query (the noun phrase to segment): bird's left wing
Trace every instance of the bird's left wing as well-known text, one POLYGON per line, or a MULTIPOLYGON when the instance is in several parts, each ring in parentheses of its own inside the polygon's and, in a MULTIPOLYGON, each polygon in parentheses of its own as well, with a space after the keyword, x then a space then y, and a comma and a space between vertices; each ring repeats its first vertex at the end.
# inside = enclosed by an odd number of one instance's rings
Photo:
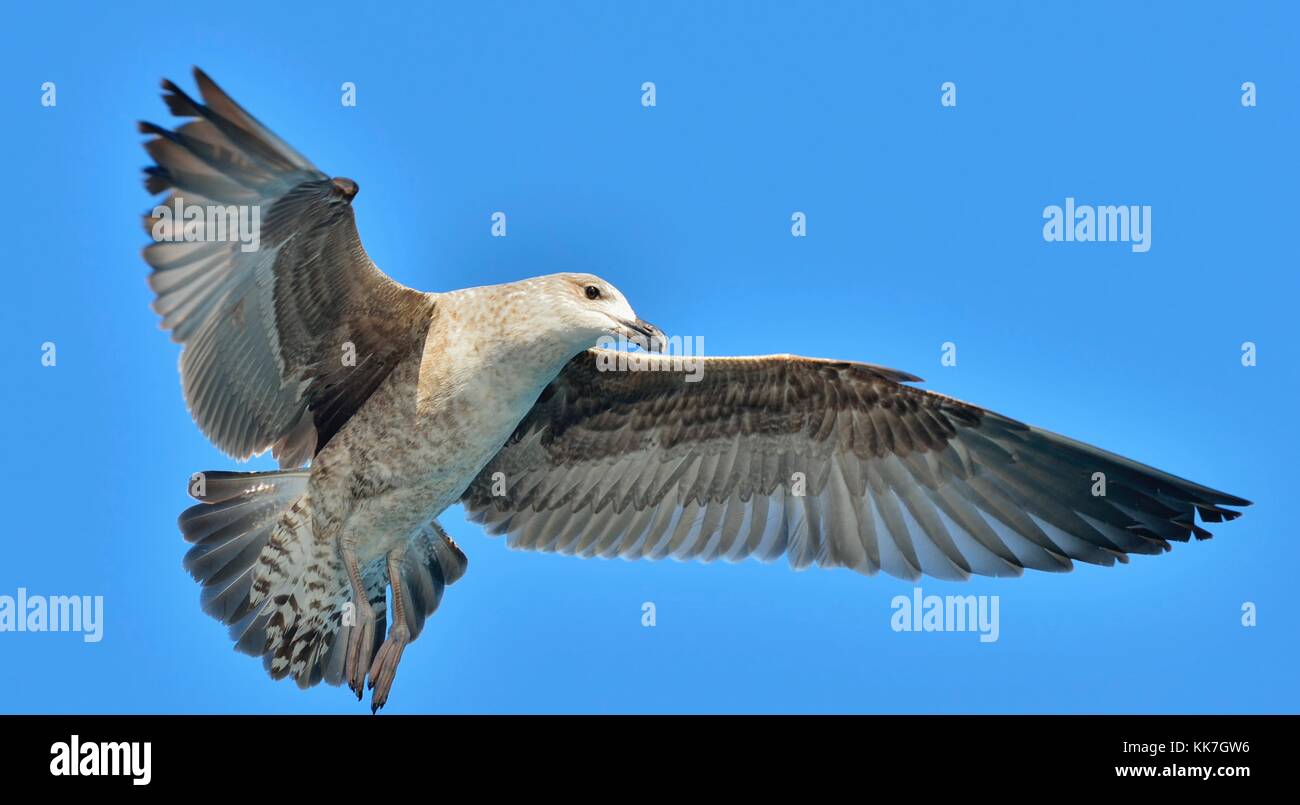
POLYGON ((585 556, 714 560, 772 559, 785 553, 793 566, 843 566, 868 574, 881 570, 903 578, 1019 574, 1023 568, 1069 570, 1073 560, 1109 565, 1134 553, 1156 553, 1169 549, 1169 541, 1210 536, 1194 519, 1214 522, 1239 516, 1225 507, 1249 502, 956 400, 904 384, 918 378, 871 365, 793 357, 705 358, 698 368, 674 364, 674 356, 643 356, 640 371, 601 371, 620 365, 612 353, 594 349, 576 357, 544 392, 508 442, 464 493, 466 509, 492 533, 508 533, 511 547, 585 556))
POLYGON ((150 123, 140 123, 141 132, 155 136, 144 145, 157 164, 146 169, 148 190, 171 193, 143 222, 156 241, 143 251, 162 324, 183 347, 180 368, 185 399, 197 424, 219 449, 240 460, 270 449, 284 467, 298 466, 317 453, 369 397, 400 360, 423 342, 433 304, 431 296, 398 284, 381 272, 362 249, 351 205, 357 186, 347 179, 330 179, 243 109, 201 71, 194 70, 202 104, 166 80, 164 100, 175 115, 191 119, 173 131, 150 123))

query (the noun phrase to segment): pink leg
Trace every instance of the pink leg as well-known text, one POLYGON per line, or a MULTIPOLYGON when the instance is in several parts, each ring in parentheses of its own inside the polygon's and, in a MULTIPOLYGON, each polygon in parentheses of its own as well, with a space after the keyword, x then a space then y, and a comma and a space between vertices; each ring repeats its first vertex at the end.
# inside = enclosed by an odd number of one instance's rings
POLYGON ((387 568, 392 595, 393 623, 384 642, 375 656, 369 671, 370 686, 373 690, 372 699, 372 713, 377 712, 387 701, 404 648, 411 641, 405 615, 405 604, 401 591, 401 566, 405 550, 404 546, 390 552, 387 558, 387 568))

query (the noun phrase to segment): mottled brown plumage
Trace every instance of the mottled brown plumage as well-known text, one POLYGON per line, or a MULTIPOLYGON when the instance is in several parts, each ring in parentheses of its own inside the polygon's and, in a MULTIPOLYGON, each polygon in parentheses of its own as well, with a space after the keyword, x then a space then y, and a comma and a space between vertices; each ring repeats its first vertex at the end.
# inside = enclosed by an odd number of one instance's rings
POLYGON ((792 565, 846 566, 867 574, 883 569, 904 578, 1018 574, 1023 567, 1065 571, 1074 559, 1108 565, 1131 554, 1168 550, 1168 541, 1210 536, 1194 522, 1238 516, 1221 506, 1247 502, 948 397, 902 384, 913 376, 870 365, 784 356, 704 359, 698 384, 669 356, 651 356, 641 372, 601 372, 596 350, 571 361, 465 495, 468 509, 494 533, 508 532, 515 547, 601 557, 702 559, 788 556, 792 565), (1107 478, 1107 495, 1095 496, 1096 472, 1107 478))

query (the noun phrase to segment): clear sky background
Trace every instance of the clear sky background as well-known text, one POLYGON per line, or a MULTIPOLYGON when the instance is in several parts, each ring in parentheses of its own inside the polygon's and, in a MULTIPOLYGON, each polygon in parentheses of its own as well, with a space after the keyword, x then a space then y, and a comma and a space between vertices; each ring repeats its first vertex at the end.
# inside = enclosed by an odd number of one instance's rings
POLYGON ((74 634, 0 634, 0 712, 367 712, 342 689, 274 683, 200 611, 175 523, 190 472, 236 466, 207 443, 185 412, 176 371, 177 352, 150 311, 139 216, 153 205, 138 176, 147 161, 134 121, 172 122, 157 94, 164 75, 191 91, 195 63, 324 171, 359 181, 358 223, 369 254, 399 282, 434 291, 563 271, 591 271, 618 285, 642 316, 673 333, 702 336, 709 354, 796 353, 876 362, 922 375, 930 387, 1256 501, 1241 520, 1215 527, 1216 538, 1123 566, 955 584, 923 579, 924 592, 1000 595, 1000 640, 984 645, 971 633, 909 634, 890 630, 890 599, 914 587, 895 578, 754 563, 705 565, 588 560, 513 552, 450 509, 441 520, 470 558, 470 569, 403 660, 388 712, 1297 712, 1296 592, 1297 208, 1300 77, 1295 4, 1031 3, 577 3, 311 4, 9 4, 0 28, 0 151, 6 155, 0 209, 7 223, 0 308, 0 593, 104 595, 105 639, 89 646, 74 634), (1042 209, 1070 196, 1082 203, 1152 205, 1153 248, 1043 242, 1042 209), (508 212, 509 237, 491 238, 489 216, 508 212), (942 82, 956 82, 958 107, 940 107, 942 82), (42 82, 57 83, 57 108, 40 106, 42 82), (791 237, 792 212, 807 213, 808 237, 791 237), (641 107, 642 82, 657 83, 657 107, 641 107), (1242 342, 1258 344, 1258 366, 1242 367, 1242 342), (940 366, 941 343, 957 344, 957 366, 940 366), (357 84, 357 107, 340 105, 342 82, 357 84), (1257 83, 1258 107, 1242 108, 1244 81, 1257 83), (44 341, 57 343, 57 367, 40 365, 44 341), (1259 607, 1254 629, 1240 624, 1244 601, 1259 607), (645 601, 657 604, 657 627, 640 625, 645 601))

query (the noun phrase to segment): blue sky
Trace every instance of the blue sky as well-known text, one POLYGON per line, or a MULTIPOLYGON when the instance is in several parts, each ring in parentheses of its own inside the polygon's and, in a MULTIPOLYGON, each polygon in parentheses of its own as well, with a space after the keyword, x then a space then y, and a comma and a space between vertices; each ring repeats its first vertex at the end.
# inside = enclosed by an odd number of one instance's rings
POLYGON ((1296 366, 1297 11, 1286 4, 1058 4, 708 3, 422 4, 417 8, 319 3, 200 5, 13 5, 0 28, 0 151, 8 155, 0 210, 9 224, 0 317, 0 504, 0 593, 104 595, 104 640, 89 645, 73 634, 0 634, 0 712, 366 712, 342 690, 273 683, 200 611, 175 524, 191 471, 234 467, 194 427, 181 401, 174 346, 150 310, 139 218, 153 203, 142 187, 139 119, 170 123, 156 86, 164 75, 191 89, 194 63, 325 171, 359 181, 358 223, 369 254, 398 281, 433 291, 559 271, 594 271, 619 286, 643 317, 674 333, 702 336, 708 354, 794 353, 871 361, 917 373, 933 388, 1256 501, 1240 521, 1215 527, 1216 538, 1123 566, 955 584, 924 579, 925 593, 1000 595, 1000 640, 983 644, 972 633, 910 634, 890 630, 891 598, 913 593, 908 581, 784 566, 588 561, 510 551, 450 509, 441 520, 470 557, 470 569, 403 660, 389 712, 1297 712, 1294 481, 1296 366), (1042 210, 1069 197, 1082 203, 1152 205, 1152 249, 1043 241, 1042 210), (506 210, 510 236, 491 238, 489 215, 506 210), (808 236, 791 237, 792 212, 807 213, 808 236), (944 81, 957 84, 957 107, 939 105, 944 81), (357 107, 340 105, 342 82, 357 84, 357 107), (942 343, 957 344, 957 366, 940 366, 942 343), (656 82, 657 106, 641 106, 642 82, 656 82), (57 107, 41 107, 44 81, 56 82, 57 107), (41 343, 56 343, 57 366, 41 366, 41 343), (1242 366, 1242 342, 1257 344, 1258 366, 1242 366), (1258 106, 1243 108, 1241 84, 1256 83, 1258 106), (640 625, 644 601, 656 603, 657 626, 640 625), (1258 626, 1241 625, 1243 602, 1256 604, 1258 626))

